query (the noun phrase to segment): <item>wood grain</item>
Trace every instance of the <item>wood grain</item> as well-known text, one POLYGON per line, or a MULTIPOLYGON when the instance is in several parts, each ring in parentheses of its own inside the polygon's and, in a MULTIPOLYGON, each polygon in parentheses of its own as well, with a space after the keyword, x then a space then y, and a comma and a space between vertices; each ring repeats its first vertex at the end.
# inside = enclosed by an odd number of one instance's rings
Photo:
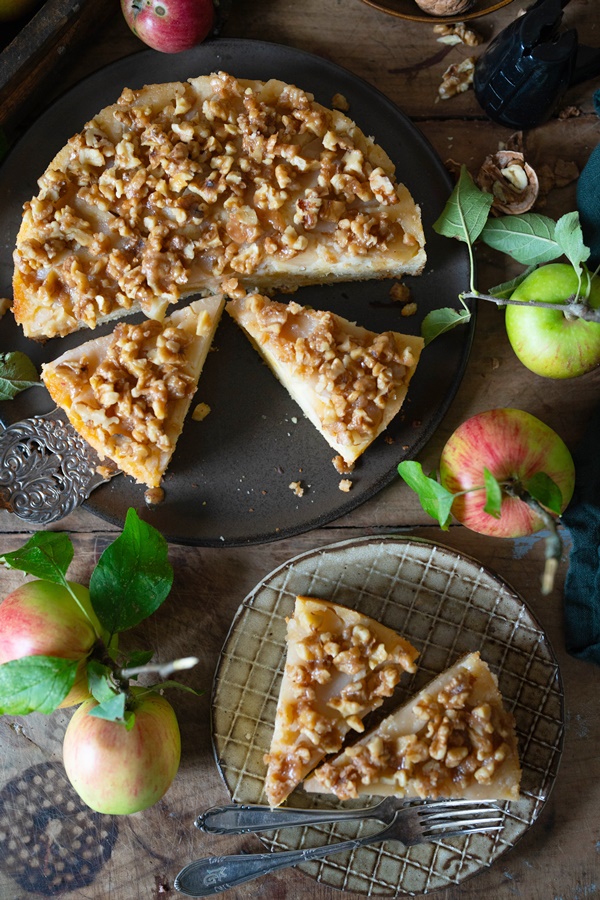
MULTIPOLYGON (((356 511, 329 526, 292 539, 255 547, 209 549, 170 545, 170 555, 176 574, 173 592, 160 611, 121 639, 124 647, 151 647, 160 660, 196 653, 202 662, 181 679, 206 692, 200 699, 184 693, 171 694, 182 728, 183 755, 180 772, 164 799, 147 812, 97 823, 79 806, 61 775, 61 741, 70 713, 0 718, 0 899, 33 900, 47 895, 62 871, 73 875, 63 895, 78 900, 156 900, 175 895, 172 882, 179 868, 197 856, 262 848, 256 837, 222 838, 203 835, 193 827, 194 817, 206 807, 229 800, 213 760, 210 737, 210 687, 219 652, 239 603, 261 578, 299 552, 357 535, 402 532, 445 544, 480 561, 509 582, 524 597, 548 635, 559 660, 565 688, 566 728, 563 761, 553 793, 537 823, 512 851, 476 878, 437 894, 440 900, 593 898, 600 865, 600 720, 597 714, 600 669, 569 657, 564 650, 562 585, 568 565, 568 541, 554 594, 544 599, 539 591, 544 539, 492 540, 455 525, 443 534, 422 511, 414 495, 399 479, 356 511), (30 842, 22 843, 29 794, 33 795, 30 842), (92 853, 76 834, 77 826, 96 836, 92 853), (32 820, 44 796, 50 813, 32 820), (30 873, 42 871, 39 883, 30 873)), ((308 0, 300 5, 277 0, 234 4, 223 35, 289 44, 333 60, 381 89, 413 119, 443 159, 454 158, 474 171, 511 133, 484 118, 471 91, 446 102, 437 100, 437 88, 446 65, 485 48, 454 47, 442 55, 431 26, 392 19, 358 0, 308 0)), ((465 417, 494 406, 518 406, 544 419, 574 449, 600 396, 600 370, 575 381, 551 382, 528 373, 516 360, 506 338, 501 311, 481 303, 473 348, 463 383, 443 423, 419 457, 426 468, 434 468, 445 440, 465 417)), ((535 166, 573 160, 580 170, 600 138, 600 121, 593 112, 592 83, 572 88, 564 102, 581 108, 579 117, 552 121, 524 135, 527 158, 535 166)), ((80 52, 71 56, 44 89, 44 103, 102 65, 142 48, 125 24, 115 4, 107 22, 99 24, 80 52)), ((117 533, 113 526, 80 509, 52 528, 71 532, 76 551, 70 577, 86 582, 102 549, 117 533)), ((277 900, 338 900, 340 893, 290 869, 226 893, 233 900, 267 897, 277 900)), ((572 0, 564 16, 590 44, 600 44, 599 25, 591 2, 572 0)), ((490 250, 478 249, 478 281, 483 288, 500 282, 514 272, 506 259, 490 250)), ((16 549, 27 539, 31 529, 4 511, 0 516, 0 552, 16 549)), ((474 23, 486 41, 515 18, 520 4, 515 3, 474 23)), ((575 183, 550 191, 543 210, 554 217, 575 208, 575 183)), ((0 574, 1 596, 22 582, 22 574, 4 569, 0 574)))

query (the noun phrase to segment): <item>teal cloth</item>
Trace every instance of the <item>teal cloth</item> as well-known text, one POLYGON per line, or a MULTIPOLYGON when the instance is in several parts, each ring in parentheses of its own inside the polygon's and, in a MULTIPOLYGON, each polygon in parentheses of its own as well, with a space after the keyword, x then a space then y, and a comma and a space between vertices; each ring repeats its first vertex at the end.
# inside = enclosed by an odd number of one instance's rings
MULTIPOLYGON (((591 249, 591 254, 587 264, 590 269, 594 270, 600 263, 600 143, 592 152, 578 180, 577 187, 577 202, 585 243, 591 249)), ((600 89, 594 93, 594 105, 596 113, 600 116, 600 89)))
POLYGON ((572 542, 564 591, 565 646, 569 654, 580 659, 600 665, 600 457, 598 450, 600 443, 600 406, 589 423, 585 436, 573 455, 576 469, 576 482, 574 495, 562 518, 570 534, 572 542))
MULTIPOLYGON (((585 436, 573 455, 576 469, 576 483, 574 496, 563 516, 563 522, 570 532, 572 543, 564 591, 565 642, 567 651, 577 658, 600 665, 600 452, 600 406, 589 423, 585 436)), ((591 154, 580 176, 577 187, 577 202, 586 245, 591 249, 588 265, 592 270, 600 264, 600 143, 591 154)), ((595 92, 594 101, 596 111, 600 116, 600 90, 595 92)))

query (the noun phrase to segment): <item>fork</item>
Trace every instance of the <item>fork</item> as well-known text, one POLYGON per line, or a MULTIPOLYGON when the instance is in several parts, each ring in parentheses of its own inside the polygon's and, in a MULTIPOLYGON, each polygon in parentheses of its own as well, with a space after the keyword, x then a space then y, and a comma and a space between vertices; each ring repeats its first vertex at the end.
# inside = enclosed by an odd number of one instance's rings
POLYGON ((429 841, 484 832, 498 832, 503 826, 503 810, 493 805, 477 803, 466 806, 452 801, 404 806, 397 811, 391 823, 376 834, 313 848, 267 853, 215 856, 196 860, 184 867, 175 878, 174 888, 187 896, 196 897, 211 896, 276 870, 325 857, 329 855, 389 840, 398 840, 406 847, 429 841))
MULTIPOLYGON (((359 819, 374 819, 387 824, 391 823, 397 811, 411 801, 388 795, 378 805, 357 809, 297 809, 289 807, 280 807, 272 808, 268 806, 245 804, 234 804, 211 808, 197 817, 194 823, 196 827, 207 833, 220 835, 254 833, 286 827, 333 823, 359 819)), ((455 801, 471 804, 473 801, 455 801)))

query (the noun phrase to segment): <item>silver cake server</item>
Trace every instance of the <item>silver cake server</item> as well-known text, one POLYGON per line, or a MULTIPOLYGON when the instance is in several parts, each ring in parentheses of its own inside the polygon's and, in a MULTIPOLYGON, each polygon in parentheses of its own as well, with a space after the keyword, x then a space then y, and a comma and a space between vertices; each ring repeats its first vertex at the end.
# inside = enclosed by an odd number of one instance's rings
POLYGON ((0 507, 8 510, 23 519, 36 524, 47 524, 65 517, 87 499, 94 489, 121 472, 111 460, 101 460, 97 453, 75 430, 62 410, 56 409, 51 412, 22 420, 6 428, 0 435, 0 507))

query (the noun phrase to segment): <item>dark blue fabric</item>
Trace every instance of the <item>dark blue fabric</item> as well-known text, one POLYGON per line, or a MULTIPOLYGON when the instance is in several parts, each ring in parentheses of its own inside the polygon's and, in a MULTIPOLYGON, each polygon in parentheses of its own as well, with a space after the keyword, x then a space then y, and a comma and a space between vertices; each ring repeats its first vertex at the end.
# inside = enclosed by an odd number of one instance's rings
POLYGON ((564 613, 566 650, 573 656, 600 665, 600 407, 598 407, 589 424, 585 437, 573 455, 576 469, 576 484, 573 498, 563 515, 563 522, 570 532, 572 543, 564 592, 564 613))
MULTIPOLYGON (((585 243, 591 249, 591 254, 587 264, 590 269, 595 269, 600 263, 600 143, 591 154, 578 180, 577 187, 577 202, 585 243)), ((594 93, 594 106, 596 111, 600 116, 600 89, 594 93)))

